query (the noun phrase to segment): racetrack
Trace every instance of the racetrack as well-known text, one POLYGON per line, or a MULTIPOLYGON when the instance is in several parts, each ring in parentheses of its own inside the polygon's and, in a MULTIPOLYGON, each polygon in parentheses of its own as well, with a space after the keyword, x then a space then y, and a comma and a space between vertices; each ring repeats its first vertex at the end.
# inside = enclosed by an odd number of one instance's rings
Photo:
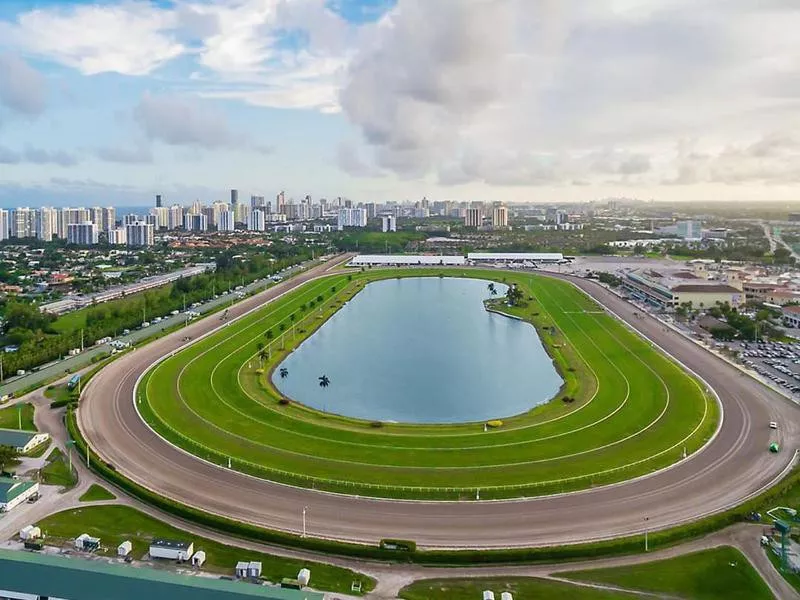
MULTIPOLYGON (((724 407, 724 421, 716 438, 702 451, 670 469, 639 480, 562 496, 494 502, 409 502, 340 496, 271 483, 200 461, 162 440, 141 421, 132 402, 136 379, 159 358, 181 347, 183 335, 194 339, 218 326, 218 319, 206 319, 144 347, 110 364, 88 384, 78 415, 79 426, 95 452, 137 483, 185 504, 261 526, 296 532, 302 529, 302 508, 306 505, 309 535, 372 543, 387 537, 413 539, 424 547, 500 547, 545 545, 602 539, 643 531, 646 517, 651 530, 684 522, 735 504, 773 480, 789 463, 798 438, 798 407, 650 318, 634 318, 634 308, 593 282, 575 278, 574 283, 692 369, 716 390, 724 407), (777 456, 767 453, 771 419, 782 424, 778 436, 784 451, 777 456)), ((230 309, 235 317, 325 272, 327 265, 302 274, 230 309)))

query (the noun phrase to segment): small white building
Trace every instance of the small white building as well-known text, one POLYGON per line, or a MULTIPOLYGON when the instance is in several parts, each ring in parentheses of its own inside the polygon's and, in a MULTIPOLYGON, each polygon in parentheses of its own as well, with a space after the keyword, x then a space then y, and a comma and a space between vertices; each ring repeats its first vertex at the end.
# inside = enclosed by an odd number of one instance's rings
POLYGON ((482 596, 483 600, 495 600, 495 597, 493 592, 489 590, 484 590, 482 596))
POLYGON ((0 428, 0 445, 13 447, 21 454, 29 452, 50 438, 49 434, 32 431, 27 431, 11 429, 4 429, 0 428))
POLYGON ((310 570, 307 568, 302 568, 298 573, 297 577, 297 581, 304 587, 309 585, 311 574, 310 570))
POLYGON ((502 592, 501 596, 501 600, 513 600, 513 595, 509 592, 502 592))
POLYGON ((132 543, 129 541, 124 541, 118 546, 117 551, 117 557, 127 557, 132 550, 132 543))
POLYGON ((90 552, 96 550, 100 545, 100 538, 93 537, 88 535, 87 533, 83 533, 75 539, 74 545, 77 550, 90 552))
POLYGON ((191 558, 192 566, 197 567, 202 567, 206 560, 206 553, 201 550, 196 551, 191 558))
POLYGON ((39 482, 27 481, 5 477, 0 477, 0 512, 7 512, 25 501, 39 492, 39 482))
POLYGON ((154 539, 149 548, 149 554, 151 558, 161 558, 180 561, 187 561, 193 556, 193 543, 162 539, 154 539))
POLYGON ((29 525, 20 530, 19 537, 23 540, 31 540, 36 539, 41 537, 41 529, 38 527, 33 525, 29 525))
POLYGON ((255 561, 238 561, 236 567, 236 576, 239 578, 256 578, 261 576, 262 570, 262 563, 255 561))

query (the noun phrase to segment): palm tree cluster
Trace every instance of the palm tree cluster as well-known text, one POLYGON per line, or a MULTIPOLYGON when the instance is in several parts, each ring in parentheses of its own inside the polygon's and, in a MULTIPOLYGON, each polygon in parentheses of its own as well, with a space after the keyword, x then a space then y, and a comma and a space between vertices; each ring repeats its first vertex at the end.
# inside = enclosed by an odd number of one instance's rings
POLYGON ((516 306, 520 304, 524 296, 522 290, 515 284, 510 285, 506 294, 506 300, 510 306, 516 306))

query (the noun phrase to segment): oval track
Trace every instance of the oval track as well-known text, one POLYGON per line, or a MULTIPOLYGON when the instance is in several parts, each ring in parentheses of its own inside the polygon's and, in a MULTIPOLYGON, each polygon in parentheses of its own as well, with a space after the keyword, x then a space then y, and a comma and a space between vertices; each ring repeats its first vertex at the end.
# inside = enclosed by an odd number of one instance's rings
MULTIPOLYGON (((633 307, 592 281, 551 274, 569 280, 692 369, 717 391, 724 409, 724 419, 717 437, 702 451, 671 468, 637 480, 562 496, 491 502, 409 502, 341 496, 275 484, 209 464, 174 447, 155 434, 140 420, 132 400, 136 381, 155 361, 180 347, 185 334, 195 339, 219 326, 218 318, 204 319, 126 355, 102 370, 86 387, 77 419, 82 432, 98 455, 134 481, 158 493, 188 505, 264 527, 295 532, 302 530, 302 506, 307 506, 308 535, 373 543, 382 538, 414 539, 424 547, 501 547, 547 545, 604 539, 643 531, 646 516, 650 530, 682 523, 735 504, 775 479, 790 461, 800 433, 798 407, 649 317, 635 319, 633 307), (776 456, 767 452, 770 437, 769 422, 780 421, 779 437, 784 451, 776 456)), ((316 277, 324 276, 334 263, 326 263, 231 307, 229 315, 234 318, 316 277)))

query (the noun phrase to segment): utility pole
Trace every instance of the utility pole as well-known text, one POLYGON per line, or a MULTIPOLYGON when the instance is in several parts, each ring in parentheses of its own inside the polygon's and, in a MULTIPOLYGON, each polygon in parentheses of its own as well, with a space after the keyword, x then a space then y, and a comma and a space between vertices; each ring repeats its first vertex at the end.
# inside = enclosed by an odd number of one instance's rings
POLYGON ((22 412, 22 405, 21 403, 17 405, 18 407, 18 430, 22 430, 21 414, 22 412))
POLYGON ((3 373, 3 358, 1 353, 0 355, 0 381, 1 383, 4 378, 3 373))
POLYGON ((304 539, 306 536, 306 513, 308 509, 308 506, 304 506, 302 512, 303 531, 302 536, 304 539))
POLYGON ((186 309, 186 296, 184 292, 183 297, 183 310, 185 313, 186 309))
POLYGON ((648 525, 649 517, 645 517, 645 552, 648 552, 649 548, 648 543, 648 525))
POLYGON ((81 352, 85 351, 84 350, 84 329, 81 329, 81 352))

